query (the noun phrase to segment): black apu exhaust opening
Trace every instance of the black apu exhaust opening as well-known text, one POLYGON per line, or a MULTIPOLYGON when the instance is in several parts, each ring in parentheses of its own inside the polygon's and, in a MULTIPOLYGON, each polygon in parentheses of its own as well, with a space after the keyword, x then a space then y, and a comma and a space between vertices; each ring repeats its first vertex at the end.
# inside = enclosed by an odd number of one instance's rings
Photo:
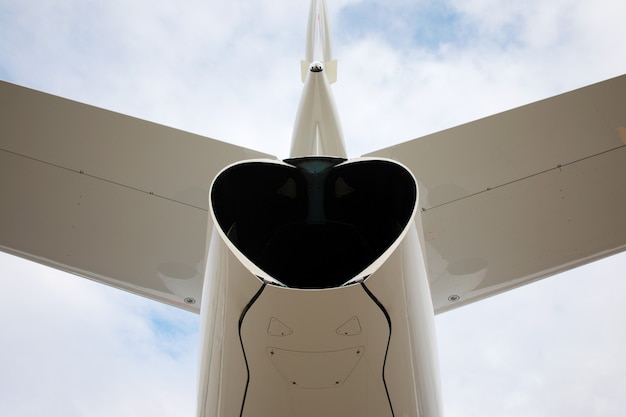
POLYGON ((341 164, 345 159, 322 157, 309 157, 285 160, 290 166, 260 162, 247 162, 233 166, 222 173, 214 182, 211 193, 213 209, 218 224, 235 246, 249 259, 265 272, 288 287, 299 288, 330 288, 341 286, 372 263, 388 249, 399 236, 410 220, 417 198, 417 189, 412 176, 403 167, 390 161, 372 160, 341 164))

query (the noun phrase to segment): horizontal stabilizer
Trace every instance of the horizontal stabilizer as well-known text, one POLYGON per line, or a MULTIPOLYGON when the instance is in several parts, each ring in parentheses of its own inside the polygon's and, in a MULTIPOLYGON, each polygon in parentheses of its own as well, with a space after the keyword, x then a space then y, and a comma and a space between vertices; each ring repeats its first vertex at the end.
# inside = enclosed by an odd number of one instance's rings
POLYGON ((420 186, 420 203, 433 301, 437 312, 445 311, 624 250, 626 243, 626 75, 454 128, 374 152, 366 155, 396 159, 411 169, 420 186))
POLYGON ((0 209, 0 249, 7 252, 167 303, 192 310, 199 309, 203 273, 208 215, 208 189, 215 175, 225 166, 235 161, 269 156, 261 153, 10 84, 0 82, 0 192, 3 200, 0 209))

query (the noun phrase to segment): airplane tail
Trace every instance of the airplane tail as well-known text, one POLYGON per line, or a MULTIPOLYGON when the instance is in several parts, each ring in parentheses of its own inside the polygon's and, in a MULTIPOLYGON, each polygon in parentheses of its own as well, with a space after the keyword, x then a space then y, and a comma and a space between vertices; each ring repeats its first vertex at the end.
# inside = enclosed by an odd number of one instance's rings
POLYGON ((305 59, 301 61, 301 74, 302 82, 305 82, 310 66, 313 62, 319 62, 323 63, 324 67, 329 83, 334 83, 337 79, 337 61, 332 58, 332 44, 331 40, 330 27, 328 23, 327 9, 325 0, 312 0, 310 5, 305 55, 305 59))
POLYGON ((337 63, 332 57, 331 39, 325 0, 312 0, 310 6, 305 57, 301 64, 302 78, 304 86, 293 132, 290 156, 292 158, 311 156, 327 156, 345 158, 347 154, 344 143, 342 130, 332 94, 330 84, 336 81, 337 75, 337 63))

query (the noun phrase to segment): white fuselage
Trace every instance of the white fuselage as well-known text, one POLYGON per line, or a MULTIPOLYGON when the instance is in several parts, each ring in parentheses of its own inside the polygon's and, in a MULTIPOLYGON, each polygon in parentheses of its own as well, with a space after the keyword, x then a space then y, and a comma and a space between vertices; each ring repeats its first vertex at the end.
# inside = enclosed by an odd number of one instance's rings
POLYGON ((214 227, 208 231, 210 242, 202 300, 202 339, 198 416, 209 417, 438 417, 441 409, 435 341, 434 315, 425 265, 416 180, 404 167, 392 161, 366 158, 347 161, 340 125, 329 84, 336 79, 336 62, 332 60, 325 2, 312 0, 309 21, 309 30, 303 74, 304 87, 292 138, 291 159, 246 161, 226 167, 212 184, 209 205, 214 227))
POLYGON ((248 262, 216 227, 212 234, 207 272, 203 297, 200 389, 198 415, 209 417, 242 416, 304 417, 383 416, 439 416, 441 407, 436 353, 433 310, 423 257, 418 256, 423 247, 413 220, 395 247, 376 263, 374 272, 363 281, 332 289, 291 289, 263 282, 244 265, 248 262))

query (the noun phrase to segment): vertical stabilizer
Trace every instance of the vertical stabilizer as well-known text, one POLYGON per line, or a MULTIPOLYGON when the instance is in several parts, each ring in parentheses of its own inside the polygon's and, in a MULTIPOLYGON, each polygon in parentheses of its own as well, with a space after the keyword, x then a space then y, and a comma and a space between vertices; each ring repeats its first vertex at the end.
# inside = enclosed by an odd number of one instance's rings
POLYGON ((337 78, 337 62, 332 57, 332 44, 331 40, 330 27, 328 23, 327 9, 325 0, 312 0, 310 5, 305 54, 305 59, 301 61, 301 69, 302 81, 304 82, 310 66, 314 62, 320 62, 324 64, 327 78, 331 84, 335 82, 337 78))
POLYGON ((290 156, 292 158, 310 156, 329 156, 345 158, 347 155, 343 139, 343 134, 331 91, 330 84, 336 80, 336 62, 332 57, 331 39, 325 0, 312 0, 309 14, 305 58, 302 62, 302 77, 304 85, 293 133, 290 156))

